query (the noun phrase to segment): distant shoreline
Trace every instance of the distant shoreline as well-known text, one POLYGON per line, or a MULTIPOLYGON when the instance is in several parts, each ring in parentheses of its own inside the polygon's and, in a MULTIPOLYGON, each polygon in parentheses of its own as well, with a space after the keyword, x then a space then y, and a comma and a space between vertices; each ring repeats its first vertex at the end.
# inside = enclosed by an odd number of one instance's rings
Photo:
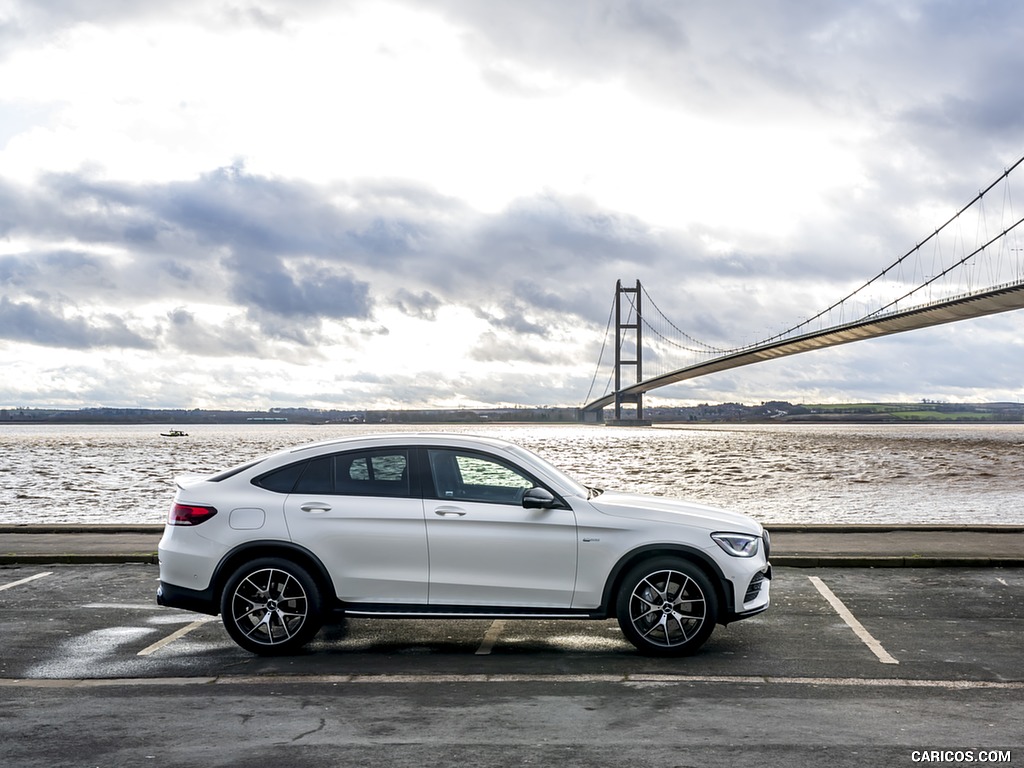
MULTIPOLYGON (((350 409, 273 408, 265 411, 236 410, 110 408, 57 409, 37 408, 0 408, 0 424, 145 424, 175 426, 210 424, 367 424, 584 423, 581 409, 572 407, 512 407, 508 408, 421 409, 350 409)), ((743 423, 903 423, 1024 423, 1024 404, 1007 402, 983 403, 948 403, 924 401, 917 403, 866 403, 798 405, 783 401, 768 401, 756 406, 734 403, 655 407, 644 409, 644 419, 656 424, 743 423)))

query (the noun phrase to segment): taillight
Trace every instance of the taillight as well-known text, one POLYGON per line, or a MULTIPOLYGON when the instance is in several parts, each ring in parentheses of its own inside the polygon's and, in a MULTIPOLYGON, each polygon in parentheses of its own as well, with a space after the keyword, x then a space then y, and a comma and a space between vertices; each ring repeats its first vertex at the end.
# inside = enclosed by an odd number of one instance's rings
POLYGON ((213 507, 192 505, 175 503, 172 508, 168 516, 167 525, 190 526, 198 525, 208 520, 217 514, 217 510, 213 507))

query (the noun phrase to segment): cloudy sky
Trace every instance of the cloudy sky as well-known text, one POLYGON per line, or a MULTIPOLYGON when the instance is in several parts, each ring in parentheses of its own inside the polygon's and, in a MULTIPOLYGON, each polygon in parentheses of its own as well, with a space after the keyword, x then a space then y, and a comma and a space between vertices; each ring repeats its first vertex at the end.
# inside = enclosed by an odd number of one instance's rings
MULTIPOLYGON (((0 0, 0 407, 435 407, 487 405, 580 405, 591 388, 617 279, 642 281, 658 306, 683 330, 714 346, 729 347, 762 339, 829 305, 919 242, 1024 153, 1024 5, 1015 0, 958 2, 573 0, 258 1, 0 0)), ((1018 400, 1024 393, 1024 313, 1009 313, 757 365, 660 389, 648 402, 945 400, 1018 400)))

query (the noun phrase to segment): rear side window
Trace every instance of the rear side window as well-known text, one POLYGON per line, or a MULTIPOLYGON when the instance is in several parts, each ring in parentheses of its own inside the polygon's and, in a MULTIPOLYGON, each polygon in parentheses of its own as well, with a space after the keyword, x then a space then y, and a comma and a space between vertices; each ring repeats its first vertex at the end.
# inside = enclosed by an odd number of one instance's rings
POLYGON ((294 489, 293 493, 314 494, 330 494, 334 492, 333 473, 334 456, 327 456, 310 460, 294 489))
POLYGON ((255 485, 274 492, 285 493, 407 497, 411 495, 408 451, 404 449, 349 453, 324 456, 290 465, 262 476, 253 481, 255 485))
POLYGON ((291 493, 300 477, 305 469, 308 462, 302 461, 271 472, 253 480, 253 484, 270 491, 281 493, 291 493))

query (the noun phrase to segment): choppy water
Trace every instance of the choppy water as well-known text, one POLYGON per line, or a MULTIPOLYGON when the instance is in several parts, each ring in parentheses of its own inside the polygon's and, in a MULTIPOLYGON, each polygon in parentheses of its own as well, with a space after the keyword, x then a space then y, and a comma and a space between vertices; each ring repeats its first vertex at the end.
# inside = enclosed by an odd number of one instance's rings
MULTIPOLYGON (((475 425, 471 427, 436 427, 443 431, 485 434, 510 439, 538 452, 587 485, 688 498, 745 512, 766 523, 903 523, 1024 524, 1024 425, 779 425, 663 427, 644 429, 565 425, 475 425)), ((173 476, 188 472, 210 472, 292 445, 331 437, 401 429, 384 425, 188 425, 189 438, 162 438, 160 426, 63 426, 1 425, 0 430, 0 523, 162 523, 173 496, 173 476)))

